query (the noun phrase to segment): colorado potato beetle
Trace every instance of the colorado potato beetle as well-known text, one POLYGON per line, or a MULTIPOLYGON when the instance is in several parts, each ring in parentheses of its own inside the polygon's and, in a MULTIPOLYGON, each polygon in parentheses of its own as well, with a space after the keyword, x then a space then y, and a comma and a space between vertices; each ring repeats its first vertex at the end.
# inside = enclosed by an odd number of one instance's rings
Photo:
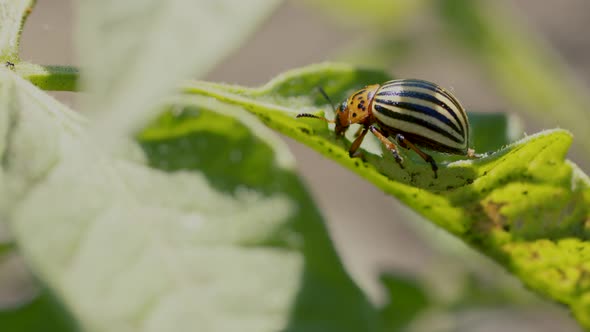
POLYGON ((357 137, 353 142, 349 150, 350 157, 354 157, 368 131, 372 132, 393 155, 397 163, 403 168, 403 160, 399 154, 396 145, 387 137, 393 137, 401 147, 415 151, 420 157, 430 164, 436 179, 438 167, 434 159, 429 155, 418 148, 418 146, 425 147, 435 151, 467 156, 471 158, 475 156, 474 151, 469 148, 469 124, 466 112, 457 99, 449 92, 437 85, 427 81, 415 79, 398 79, 379 84, 369 85, 354 93, 337 107, 333 105, 326 93, 322 89, 320 91, 333 107, 335 114, 334 120, 307 113, 298 114, 297 118, 304 117, 314 118, 335 124, 335 133, 342 137, 351 124, 360 124, 361 128, 357 137))

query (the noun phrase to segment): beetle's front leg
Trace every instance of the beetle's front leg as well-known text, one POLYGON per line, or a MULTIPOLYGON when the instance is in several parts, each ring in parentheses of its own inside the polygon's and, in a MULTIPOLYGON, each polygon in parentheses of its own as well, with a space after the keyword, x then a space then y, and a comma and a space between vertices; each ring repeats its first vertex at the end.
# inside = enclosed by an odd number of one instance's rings
POLYGON ((359 156, 357 153, 357 151, 359 148, 364 138, 368 131, 368 128, 364 127, 365 128, 362 127, 361 126, 362 130, 358 136, 353 142, 349 150, 349 156, 352 158, 359 156))
POLYGON ((362 132, 366 130, 366 127, 362 126, 358 128, 353 137, 356 139, 357 138, 361 135, 362 132))

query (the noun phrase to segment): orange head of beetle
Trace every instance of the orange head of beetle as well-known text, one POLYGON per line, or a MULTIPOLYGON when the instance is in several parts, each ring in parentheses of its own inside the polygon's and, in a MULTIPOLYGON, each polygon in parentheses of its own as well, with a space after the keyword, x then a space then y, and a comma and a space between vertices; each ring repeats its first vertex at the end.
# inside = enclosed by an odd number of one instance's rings
POLYGON ((343 136, 344 134, 351 124, 358 123, 364 123, 369 118, 370 114, 371 105, 374 95, 381 85, 376 84, 367 86, 350 96, 347 100, 343 102, 336 108, 332 103, 330 99, 322 89, 319 90, 325 98, 329 101, 333 108, 335 113, 335 120, 329 120, 323 117, 306 113, 298 114, 297 117, 307 117, 316 118, 331 123, 335 123, 335 131, 338 136, 343 136))

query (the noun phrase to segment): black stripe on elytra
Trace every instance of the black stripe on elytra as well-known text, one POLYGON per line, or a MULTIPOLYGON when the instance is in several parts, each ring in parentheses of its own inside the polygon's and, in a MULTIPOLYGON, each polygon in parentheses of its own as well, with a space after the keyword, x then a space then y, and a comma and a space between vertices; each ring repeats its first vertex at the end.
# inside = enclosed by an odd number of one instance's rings
MULTIPOLYGON (((442 94, 446 97, 455 105, 457 109, 463 109, 458 100, 450 93, 434 83, 423 80, 415 79, 401 79, 385 82, 382 88, 386 87, 401 86, 417 87, 422 88, 442 94)), ((461 116, 465 123, 468 128, 468 121, 465 112, 461 112, 461 116)))
POLYGON ((466 129, 468 130, 469 123, 465 112, 459 102, 452 94, 447 91, 443 89, 441 89, 441 93, 447 97, 456 107, 457 109, 462 110, 461 115, 462 118, 467 127, 466 129))
MULTIPOLYGON (((419 105, 415 105, 417 110, 427 115, 435 117, 448 125, 458 132, 464 135, 465 131, 463 124, 458 117, 455 111, 446 103, 437 98, 433 95, 415 91, 393 90, 389 90, 383 91, 377 94, 377 96, 390 96, 409 97, 428 102, 439 106, 445 109, 455 120, 459 125, 459 127, 445 116, 434 109, 426 106, 419 105)), ((381 102, 388 105, 397 106, 397 104, 393 104, 388 101, 377 99, 376 102, 381 102)), ((408 108, 400 106, 401 108, 408 109, 408 108)))
POLYGON ((415 113, 426 115, 446 124, 450 127, 462 137, 464 137, 463 133, 457 129, 456 125, 451 122, 449 118, 445 117, 444 115, 429 107, 418 105, 414 103, 402 102, 398 102, 390 100, 375 99, 375 105, 379 104, 385 105, 392 106, 407 110, 417 112, 415 113))
MULTIPOLYGON (((376 111, 381 113, 386 116, 391 118, 416 124, 422 126, 435 132, 442 135, 459 144, 463 144, 464 140, 457 138, 448 132, 439 127, 434 124, 419 118, 406 114, 400 113, 383 106, 377 104, 374 106, 376 111)), ((420 135, 426 138, 426 136, 420 135)))

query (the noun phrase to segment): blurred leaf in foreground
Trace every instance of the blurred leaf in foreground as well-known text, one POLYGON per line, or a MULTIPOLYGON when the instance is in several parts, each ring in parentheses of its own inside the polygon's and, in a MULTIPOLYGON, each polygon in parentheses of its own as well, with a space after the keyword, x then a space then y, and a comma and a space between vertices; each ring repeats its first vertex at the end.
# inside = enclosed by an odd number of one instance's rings
POLYGON ((2 61, 1 65, 4 65, 4 61, 10 61, 14 63, 18 61, 19 57, 19 50, 20 36, 26 19, 30 13, 35 2, 34 0, 0 0, 0 61, 2 61))
POLYGON ((67 332, 68 331, 77 331, 77 329, 64 311, 62 305, 55 300, 47 291, 43 291, 30 301, 16 308, 12 308, 5 310, 0 310, 0 325, 4 331, 32 332, 53 331, 67 332))
POLYGON ((123 141, 112 154, 95 147, 85 133, 86 121, 10 71, 0 69, 0 113, 5 115, 0 123, 2 141, 1 212, 6 216, 18 246, 31 269, 65 307, 80 328, 95 331, 133 330, 150 331, 185 331, 190 330, 239 331, 377 331, 379 320, 376 312, 345 272, 332 246, 321 218, 293 170, 292 158, 275 136, 240 108, 202 97, 182 98, 150 126, 138 134, 139 144, 123 141), (219 113, 232 113, 231 118, 219 113))
POLYGON ((126 137, 134 130, 138 130, 157 114, 156 106, 175 86, 180 79, 202 76, 245 41, 260 23, 279 4, 281 0, 251 0, 247 2, 237 0, 199 1, 171 0, 138 0, 116 1, 87 0, 80 3, 77 45, 84 68, 83 89, 90 92, 87 96, 86 111, 95 111, 94 133, 100 143, 108 145, 111 138, 126 137), (106 137, 101 135, 105 132, 110 132, 106 137))

